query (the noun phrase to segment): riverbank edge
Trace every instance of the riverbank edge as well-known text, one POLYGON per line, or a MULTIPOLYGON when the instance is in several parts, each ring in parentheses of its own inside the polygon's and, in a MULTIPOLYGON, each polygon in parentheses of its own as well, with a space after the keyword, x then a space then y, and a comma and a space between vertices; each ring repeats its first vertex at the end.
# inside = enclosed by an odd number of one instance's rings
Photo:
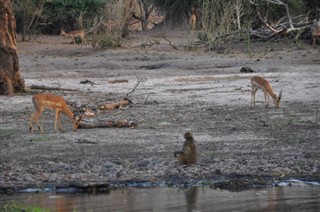
POLYGON ((320 185, 320 176, 295 176, 275 178, 274 176, 257 176, 245 175, 231 174, 227 176, 220 176, 208 179, 200 179, 182 178, 172 177, 164 179, 160 181, 149 181, 141 179, 135 179, 119 181, 99 182, 65 182, 61 184, 49 184, 43 183, 39 185, 8 186, 0 186, 0 195, 13 195, 19 193, 36 193, 45 192, 68 193, 90 193, 94 194, 99 193, 109 193, 113 190, 133 188, 145 188, 166 187, 187 188, 197 186, 203 186, 215 189, 234 191, 234 192, 253 189, 260 189, 281 186, 291 186, 296 183, 307 185, 320 185))

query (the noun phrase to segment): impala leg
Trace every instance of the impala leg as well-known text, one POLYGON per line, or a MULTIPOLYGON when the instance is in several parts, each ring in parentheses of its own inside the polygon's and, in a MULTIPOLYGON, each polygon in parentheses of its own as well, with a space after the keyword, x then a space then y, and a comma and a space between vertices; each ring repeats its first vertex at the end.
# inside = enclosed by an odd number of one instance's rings
POLYGON ((33 117, 37 125, 39 130, 43 133, 44 132, 40 124, 39 123, 39 119, 43 111, 42 109, 41 111, 37 111, 34 115, 33 117))
POLYGON ((268 93, 265 93, 265 107, 269 107, 269 97, 268 93))
POLYGON ((255 107, 255 95, 258 89, 254 87, 252 87, 251 98, 251 106, 253 104, 255 107))
POLYGON ((80 37, 81 39, 82 45, 85 44, 86 46, 87 43, 85 38, 84 37, 80 37))
POLYGON ((36 112, 33 112, 30 118, 29 125, 29 129, 31 133, 33 133, 33 129, 31 128, 33 128, 33 124, 34 120, 33 122, 34 116, 36 112))
POLYGON ((57 125, 59 129, 61 132, 61 127, 62 129, 61 124, 61 119, 60 112, 62 112, 58 109, 56 109, 55 112, 55 119, 54 128, 56 132, 58 132, 57 125))
POLYGON ((58 116, 58 127, 61 132, 62 130, 61 117, 61 111, 59 111, 58 116))

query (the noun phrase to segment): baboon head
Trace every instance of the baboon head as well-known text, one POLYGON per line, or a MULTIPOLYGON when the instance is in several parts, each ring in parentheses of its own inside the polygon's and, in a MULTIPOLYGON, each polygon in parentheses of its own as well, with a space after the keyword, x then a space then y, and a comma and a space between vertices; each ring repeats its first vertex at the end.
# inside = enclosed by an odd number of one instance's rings
POLYGON ((184 137, 186 140, 193 139, 193 136, 191 132, 186 132, 184 135, 184 137))

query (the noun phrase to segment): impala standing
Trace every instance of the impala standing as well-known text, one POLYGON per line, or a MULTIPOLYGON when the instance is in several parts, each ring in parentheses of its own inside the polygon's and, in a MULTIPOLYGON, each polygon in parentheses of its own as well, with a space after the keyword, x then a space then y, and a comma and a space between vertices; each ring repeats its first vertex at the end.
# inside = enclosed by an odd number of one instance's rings
POLYGON ((280 107, 280 102, 282 94, 282 89, 279 93, 279 94, 278 98, 276 94, 275 95, 272 88, 269 82, 265 79, 259 76, 255 76, 251 78, 252 89, 251 94, 251 105, 255 105, 255 95, 256 93, 259 89, 263 91, 265 95, 265 106, 268 107, 269 105, 269 96, 271 96, 275 105, 276 109, 280 107))
POLYGON ((39 119, 41 115, 45 109, 51 109, 55 110, 55 122, 54 127, 55 131, 58 131, 57 126, 58 125, 59 129, 62 130, 61 119, 61 112, 65 114, 70 120, 73 126, 75 132, 77 130, 80 119, 81 121, 81 116, 77 114, 74 114, 69 107, 64 99, 60 96, 52 94, 46 93, 39 93, 41 94, 37 94, 32 97, 32 101, 35 108, 35 112, 33 112, 31 116, 29 125, 30 129, 30 132, 33 133, 32 127, 34 122, 37 124, 38 128, 42 133, 44 131, 43 130, 39 123, 39 119))
POLYGON ((71 40, 76 44, 75 39, 77 37, 79 37, 81 40, 81 47, 83 44, 87 44, 86 40, 84 36, 85 36, 85 32, 83 30, 79 30, 71 31, 67 33, 62 29, 61 28, 61 32, 60 35, 63 36, 70 37, 70 39, 69 44, 71 40))
POLYGON ((193 7, 192 6, 191 11, 190 22, 192 31, 195 31, 196 27, 196 23, 197 19, 196 9, 193 7))

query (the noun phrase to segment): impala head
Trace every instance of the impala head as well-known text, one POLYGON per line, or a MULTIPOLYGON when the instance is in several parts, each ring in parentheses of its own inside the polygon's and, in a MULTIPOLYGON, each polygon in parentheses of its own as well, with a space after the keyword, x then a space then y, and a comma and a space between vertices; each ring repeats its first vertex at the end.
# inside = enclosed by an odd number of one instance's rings
POLYGON ((282 90, 280 90, 279 95, 276 99, 275 103, 274 101, 276 108, 279 108, 281 104, 282 92, 282 90))
POLYGON ((63 28, 61 28, 60 33, 60 35, 65 35, 66 33, 63 28))

